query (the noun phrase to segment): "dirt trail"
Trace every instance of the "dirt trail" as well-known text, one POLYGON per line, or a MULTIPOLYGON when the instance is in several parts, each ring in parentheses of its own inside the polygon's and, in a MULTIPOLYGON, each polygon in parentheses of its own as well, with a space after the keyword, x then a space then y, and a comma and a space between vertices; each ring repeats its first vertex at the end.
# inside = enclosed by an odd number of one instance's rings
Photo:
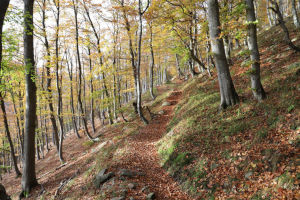
POLYGON ((173 114, 173 109, 180 99, 182 95, 182 91, 173 91, 167 99, 167 100, 172 105, 163 107, 164 113, 165 114, 156 116, 149 124, 139 129, 139 133, 128 138, 128 146, 131 148, 127 150, 129 155, 127 155, 121 159, 117 166, 113 166, 114 170, 123 169, 127 169, 141 171, 145 175, 134 178, 129 181, 137 183, 137 188, 128 192, 128 197, 134 197, 134 199, 145 199, 147 193, 142 193, 140 189, 146 186, 149 187, 149 191, 154 192, 156 196, 156 199, 163 200, 161 199, 176 200, 185 200, 192 199, 187 194, 183 193, 176 181, 168 175, 166 171, 159 165, 159 159, 155 143, 161 139, 166 132, 167 125, 173 114))

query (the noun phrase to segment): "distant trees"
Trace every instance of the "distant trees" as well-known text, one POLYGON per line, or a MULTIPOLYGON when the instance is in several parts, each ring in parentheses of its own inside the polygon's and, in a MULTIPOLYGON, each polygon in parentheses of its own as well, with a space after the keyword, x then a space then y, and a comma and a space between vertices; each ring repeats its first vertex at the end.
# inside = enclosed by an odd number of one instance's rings
POLYGON ((284 33, 284 39, 288 46, 292 49, 298 52, 300 52, 300 47, 296 46, 291 40, 288 28, 286 27, 283 15, 282 9, 282 1, 278 1, 280 2, 278 4, 276 0, 270 0, 270 1, 273 6, 269 8, 276 14, 278 20, 278 24, 279 24, 284 33))
POLYGON ((15 171, 17 176, 20 176, 21 174, 17 164, 17 159, 16 159, 14 147, 13 142, 12 140, 9 126, 8 121, 5 105, 3 93, 6 91, 2 91, 4 87, 2 87, 2 75, 3 71, 2 62, 2 31, 5 15, 10 2, 9 0, 5 0, 0 3, 0 85, 2 89, 0 91, 0 103, 2 114, 3 121, 5 128, 7 138, 9 143, 11 156, 13 161, 15 171))

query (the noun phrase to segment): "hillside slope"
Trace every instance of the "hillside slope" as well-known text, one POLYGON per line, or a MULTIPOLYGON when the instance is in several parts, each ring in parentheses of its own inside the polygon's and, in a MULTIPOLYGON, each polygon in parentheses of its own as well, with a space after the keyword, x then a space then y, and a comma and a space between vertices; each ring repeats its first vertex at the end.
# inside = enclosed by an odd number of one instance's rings
MULTIPOLYGON (((300 64, 300 54, 294 52, 282 41, 283 33, 279 27, 273 27, 260 33, 259 39, 261 58, 261 69, 262 83, 267 93, 267 99, 262 102, 258 102, 253 99, 250 87, 250 79, 246 71, 250 68, 246 66, 248 61, 243 50, 235 50, 234 64, 231 68, 234 83, 240 97, 241 103, 222 112, 218 112, 219 98, 219 92, 216 76, 209 78, 204 76, 191 80, 181 88, 184 92, 182 101, 177 104, 175 115, 168 126, 168 133, 157 145, 162 160, 162 164, 170 174, 180 182, 184 189, 190 192, 197 199, 299 199, 299 180, 300 176, 299 159, 299 112, 300 82, 299 76, 300 64)), ((292 25, 288 24, 293 39, 299 46, 299 31, 294 30, 292 25)))

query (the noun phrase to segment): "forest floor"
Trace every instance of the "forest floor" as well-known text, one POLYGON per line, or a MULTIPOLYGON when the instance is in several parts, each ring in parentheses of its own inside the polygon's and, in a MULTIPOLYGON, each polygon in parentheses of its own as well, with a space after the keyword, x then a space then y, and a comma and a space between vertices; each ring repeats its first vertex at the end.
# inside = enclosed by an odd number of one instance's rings
MULTIPOLYGON (((41 186, 37 187, 28 199, 109 199, 126 194, 126 196, 136 199, 146 199, 148 194, 154 193, 157 199, 179 199, 186 200, 191 199, 188 195, 183 192, 176 181, 161 167, 157 151, 155 144, 161 139, 166 131, 167 124, 173 115, 173 109, 182 96, 183 92, 171 89, 182 83, 180 80, 175 83, 157 88, 157 93, 164 94, 166 93, 170 95, 165 99, 165 95, 157 101, 161 102, 164 100, 171 104, 163 107, 163 114, 155 114, 149 124, 145 126, 138 120, 127 123, 121 123, 114 125, 98 126, 95 135, 101 135, 99 143, 90 142, 83 134, 81 129, 81 139, 76 138, 75 133, 68 133, 68 137, 64 140, 64 155, 65 163, 62 165, 58 158, 57 153, 54 147, 40 160, 36 164, 36 170, 38 181, 41 186), (115 177, 106 183, 109 187, 102 186, 100 190, 95 188, 93 184, 94 173, 104 168, 110 172, 114 172, 115 177), (129 176, 125 178, 119 172, 125 169, 134 173, 138 172, 139 175, 129 176), (130 189, 126 186, 135 185, 130 189), (105 154, 102 159, 101 154, 105 154), (114 154, 114 158, 109 154, 114 154)), ((18 199, 18 194, 21 190, 20 186, 21 178, 15 178, 13 173, 4 175, 2 184, 6 187, 8 194, 13 194, 12 199, 18 199)), ((155 104, 160 108, 160 103, 155 104)), ((98 120, 97 124, 101 124, 98 120)))

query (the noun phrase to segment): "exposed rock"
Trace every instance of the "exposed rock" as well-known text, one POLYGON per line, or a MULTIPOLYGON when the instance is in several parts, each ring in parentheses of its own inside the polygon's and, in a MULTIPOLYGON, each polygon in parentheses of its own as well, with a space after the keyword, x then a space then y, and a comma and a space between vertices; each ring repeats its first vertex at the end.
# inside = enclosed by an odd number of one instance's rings
POLYGON ((133 177, 137 175, 137 172, 136 172, 132 170, 125 169, 121 169, 120 172, 120 176, 133 177))
POLYGON ((101 170, 97 175, 98 176, 102 176, 106 173, 107 169, 108 168, 105 168, 101 170))
POLYGON ((165 112, 162 110, 158 112, 158 114, 163 115, 165 112))
POLYGON ((290 41, 293 42, 297 41, 297 38, 294 38, 290 41))
POLYGON ((147 196, 147 200, 151 200, 155 199, 155 193, 151 192, 153 193, 149 193, 147 196))
POLYGON ((250 171, 248 172, 244 175, 246 179, 250 179, 250 177, 254 174, 252 173, 254 172, 250 171))
POLYGON ((93 153, 97 152, 103 148, 108 142, 106 141, 102 143, 98 145, 98 146, 91 150, 91 153, 93 153))
MULTIPOLYGON (((96 188, 100 188, 100 186, 103 182, 104 183, 114 176, 114 173, 112 172, 108 172, 110 173, 104 174, 101 175, 100 173, 95 177, 94 184, 96 188)), ((102 171, 104 170, 101 170, 101 173, 103 173, 102 171)))
POLYGON ((170 106, 172 104, 169 102, 165 102, 161 105, 164 106, 170 106))
POLYGON ((11 199, 6 192, 6 191, 3 185, 1 183, 0 186, 0 199, 3 200, 11 200, 11 199))
POLYGON ((136 188, 136 184, 134 183, 129 183, 128 186, 129 189, 135 189, 136 188))

